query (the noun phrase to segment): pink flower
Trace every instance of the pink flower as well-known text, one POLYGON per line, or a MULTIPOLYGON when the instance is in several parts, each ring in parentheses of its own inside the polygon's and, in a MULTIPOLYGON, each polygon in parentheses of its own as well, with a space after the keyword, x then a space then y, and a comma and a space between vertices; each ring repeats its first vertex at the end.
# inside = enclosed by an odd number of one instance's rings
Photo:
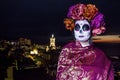
POLYGON ((69 13, 68 11, 67 17, 70 18, 77 20, 82 19, 84 19, 83 15, 85 6, 84 4, 76 4, 78 5, 74 5, 69 8, 69 13))
POLYGON ((102 27, 94 29, 92 31, 93 36, 94 36, 104 33, 106 29, 105 27, 102 27))

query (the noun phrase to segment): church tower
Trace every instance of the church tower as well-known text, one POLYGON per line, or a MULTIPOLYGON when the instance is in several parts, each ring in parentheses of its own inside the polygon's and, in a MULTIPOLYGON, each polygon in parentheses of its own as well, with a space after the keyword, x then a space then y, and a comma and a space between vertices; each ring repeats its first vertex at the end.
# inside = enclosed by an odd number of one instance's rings
POLYGON ((54 34, 53 33, 50 39, 50 46, 51 50, 55 50, 56 49, 55 40, 54 34))

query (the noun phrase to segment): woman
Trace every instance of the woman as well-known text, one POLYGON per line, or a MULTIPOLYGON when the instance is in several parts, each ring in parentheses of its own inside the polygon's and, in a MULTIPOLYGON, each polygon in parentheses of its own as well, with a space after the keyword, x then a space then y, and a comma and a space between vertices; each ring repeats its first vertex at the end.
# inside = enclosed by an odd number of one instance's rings
POLYGON ((74 32, 75 41, 71 42, 64 46, 60 54, 58 63, 56 80, 114 80, 114 77, 113 68, 110 61, 101 50, 97 48, 93 45, 91 37, 96 35, 104 33, 106 29, 105 28, 104 16, 98 10, 95 5, 91 4, 86 4, 88 5, 82 4, 77 4, 70 7, 69 10, 67 17, 64 21, 66 28, 67 29, 74 32))

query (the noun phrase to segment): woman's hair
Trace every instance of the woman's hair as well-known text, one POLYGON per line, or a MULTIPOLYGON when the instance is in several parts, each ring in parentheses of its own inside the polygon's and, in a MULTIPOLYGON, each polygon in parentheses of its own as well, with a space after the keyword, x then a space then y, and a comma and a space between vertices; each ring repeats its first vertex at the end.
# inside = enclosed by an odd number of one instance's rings
POLYGON ((96 8, 96 6, 92 4, 84 4, 78 3, 80 4, 76 4, 70 7, 67 15, 67 18, 64 19, 64 22, 66 29, 72 31, 74 29, 75 25, 75 21, 78 20, 84 20, 84 19, 88 20, 88 23, 89 21, 92 28, 92 33, 94 36, 105 32, 106 28, 105 29, 104 15, 103 14, 99 12, 98 8, 96 8))

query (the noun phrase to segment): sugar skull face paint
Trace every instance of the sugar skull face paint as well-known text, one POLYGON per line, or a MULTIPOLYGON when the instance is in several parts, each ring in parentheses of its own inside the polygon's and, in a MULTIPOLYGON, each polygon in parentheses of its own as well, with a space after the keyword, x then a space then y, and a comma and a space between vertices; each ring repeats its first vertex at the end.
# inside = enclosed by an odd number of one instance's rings
POLYGON ((76 40, 83 41, 81 42, 86 41, 91 37, 91 28, 89 22, 86 20, 78 20, 75 22, 74 35, 76 39, 76 40))

